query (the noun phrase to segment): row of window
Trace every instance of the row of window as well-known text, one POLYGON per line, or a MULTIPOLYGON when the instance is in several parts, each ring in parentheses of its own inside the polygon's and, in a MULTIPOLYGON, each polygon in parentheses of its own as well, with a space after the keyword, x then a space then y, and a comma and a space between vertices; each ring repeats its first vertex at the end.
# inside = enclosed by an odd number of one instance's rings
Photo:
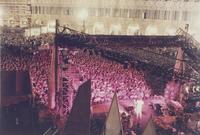
MULTIPOLYGON (((88 15, 92 17, 92 16, 103 17, 110 17, 129 18, 147 19, 168 20, 177 20, 175 21, 181 20, 185 21, 189 20, 189 16, 190 12, 186 11, 181 11, 183 12, 178 11, 162 10, 153 10, 135 9, 121 9, 113 8, 115 9, 105 8, 89 8, 88 11, 88 15)), ((68 7, 54 7, 36 6, 32 6, 31 9, 32 14, 45 14, 50 15, 48 14, 55 15, 61 15, 74 16, 78 13, 80 9, 76 8, 68 7)))

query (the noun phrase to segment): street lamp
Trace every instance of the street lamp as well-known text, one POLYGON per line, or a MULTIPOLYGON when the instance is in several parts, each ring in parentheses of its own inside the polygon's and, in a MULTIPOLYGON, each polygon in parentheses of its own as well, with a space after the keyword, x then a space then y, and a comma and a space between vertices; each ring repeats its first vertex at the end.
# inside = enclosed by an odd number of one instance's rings
POLYGON ((78 12, 78 16, 77 16, 80 21, 83 22, 83 28, 82 32, 85 32, 85 28, 86 30, 85 26, 85 22, 88 16, 88 10, 86 9, 82 9, 78 12))

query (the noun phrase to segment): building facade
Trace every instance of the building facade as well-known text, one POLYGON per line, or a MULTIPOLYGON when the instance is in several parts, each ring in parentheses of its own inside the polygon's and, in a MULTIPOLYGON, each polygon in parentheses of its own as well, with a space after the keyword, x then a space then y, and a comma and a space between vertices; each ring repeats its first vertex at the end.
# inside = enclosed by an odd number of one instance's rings
MULTIPOLYGON (((61 24, 61 25, 65 25, 71 28, 91 34, 111 34, 134 35, 173 35, 179 27, 184 28, 186 24, 189 24, 189 29, 191 33, 195 33, 195 31, 200 30, 198 26, 200 22, 200 0, 108 0, 46 0, 20 0, 27 3, 30 3, 30 10, 31 18, 27 20, 29 20, 32 26, 48 26, 54 23, 57 18, 61 24)), ((15 0, 16 1, 21 1, 19 0, 15 0)))
POLYGON ((27 27, 29 25, 30 21, 29 21, 31 17, 31 12, 30 8, 31 0, 0 0, 0 17, 1 25, 14 26, 27 27))

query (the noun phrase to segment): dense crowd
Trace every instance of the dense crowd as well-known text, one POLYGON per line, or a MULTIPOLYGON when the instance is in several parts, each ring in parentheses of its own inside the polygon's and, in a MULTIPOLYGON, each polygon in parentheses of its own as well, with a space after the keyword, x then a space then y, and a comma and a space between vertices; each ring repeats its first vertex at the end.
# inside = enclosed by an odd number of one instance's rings
POLYGON ((132 68, 124 69, 123 65, 120 64, 114 61, 109 60, 97 55, 91 55, 86 53, 81 50, 75 50, 77 51, 72 51, 70 56, 69 57, 70 60, 72 64, 75 64, 78 69, 84 80, 87 80, 91 78, 92 82, 92 102, 95 103, 102 103, 111 101, 114 92, 117 92, 119 100, 140 99, 146 99, 150 97, 151 95, 151 90, 150 85, 149 87, 145 81, 144 74, 145 73, 140 72, 135 69, 132 68))
POLYGON ((28 71, 29 69, 30 60, 31 56, 25 55, 18 56, 14 56, 11 54, 4 54, 1 56, 1 60, 0 64, 1 70, 13 71, 15 70, 17 71, 24 70, 28 71))
POLYGON ((51 54, 50 50, 43 50, 33 56, 33 58, 30 64, 30 71, 29 69, 31 80, 32 86, 32 90, 33 94, 36 99, 37 102, 41 104, 48 105, 48 76, 50 72, 49 70, 50 68, 51 58, 51 54))
POLYGON ((15 46, 23 44, 25 41, 24 35, 25 31, 24 29, 18 27, 12 28, 5 27, 1 27, 0 30, 1 28, 0 38, 1 36, 1 44, 4 45, 8 46, 8 45, 12 46, 11 45, 15 46))
POLYGON ((31 82, 32 86, 32 92, 38 103, 46 105, 48 104, 48 99, 47 101, 48 95, 48 79, 50 60, 50 54, 51 56, 50 50, 43 50, 45 51, 40 51, 34 54, 27 54, 21 53, 17 55, 13 55, 12 53, 8 52, 3 52, 3 54, 1 56, 1 61, 0 65, 1 70, 12 71, 29 71, 30 75, 31 82))
POLYGON ((52 33, 42 33, 38 36, 30 35, 32 36, 25 36, 25 29, 23 28, 15 27, 13 28, 3 27, 1 28, 0 29, 2 30, 0 34, 1 43, 0 44, 4 46, 22 46, 37 47, 41 45, 46 45, 44 44, 52 45, 54 42, 54 34, 52 33))
POLYGON ((179 95, 180 91, 178 90, 180 90, 180 86, 181 86, 179 82, 177 81, 172 81, 170 82, 166 85, 166 86, 165 90, 164 95, 165 98, 171 100, 176 100, 178 95, 179 95))

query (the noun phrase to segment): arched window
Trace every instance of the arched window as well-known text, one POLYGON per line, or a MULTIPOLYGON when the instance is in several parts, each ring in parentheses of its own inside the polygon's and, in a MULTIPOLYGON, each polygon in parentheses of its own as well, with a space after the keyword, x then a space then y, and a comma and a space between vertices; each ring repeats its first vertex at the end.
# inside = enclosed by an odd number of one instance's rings
POLYGON ((158 35, 158 31, 157 27, 153 25, 149 25, 146 29, 145 31, 145 35, 158 35))
POLYGON ((96 22, 94 25, 93 29, 93 33, 96 34, 105 34, 105 29, 104 24, 100 22, 96 22))
POLYGON ((137 24, 132 24, 128 26, 127 31, 127 35, 139 35, 140 31, 139 25, 137 24))
POLYGON ((110 30, 110 34, 113 35, 117 35, 121 34, 121 25, 119 24, 113 24, 112 26, 111 24, 110 30))

